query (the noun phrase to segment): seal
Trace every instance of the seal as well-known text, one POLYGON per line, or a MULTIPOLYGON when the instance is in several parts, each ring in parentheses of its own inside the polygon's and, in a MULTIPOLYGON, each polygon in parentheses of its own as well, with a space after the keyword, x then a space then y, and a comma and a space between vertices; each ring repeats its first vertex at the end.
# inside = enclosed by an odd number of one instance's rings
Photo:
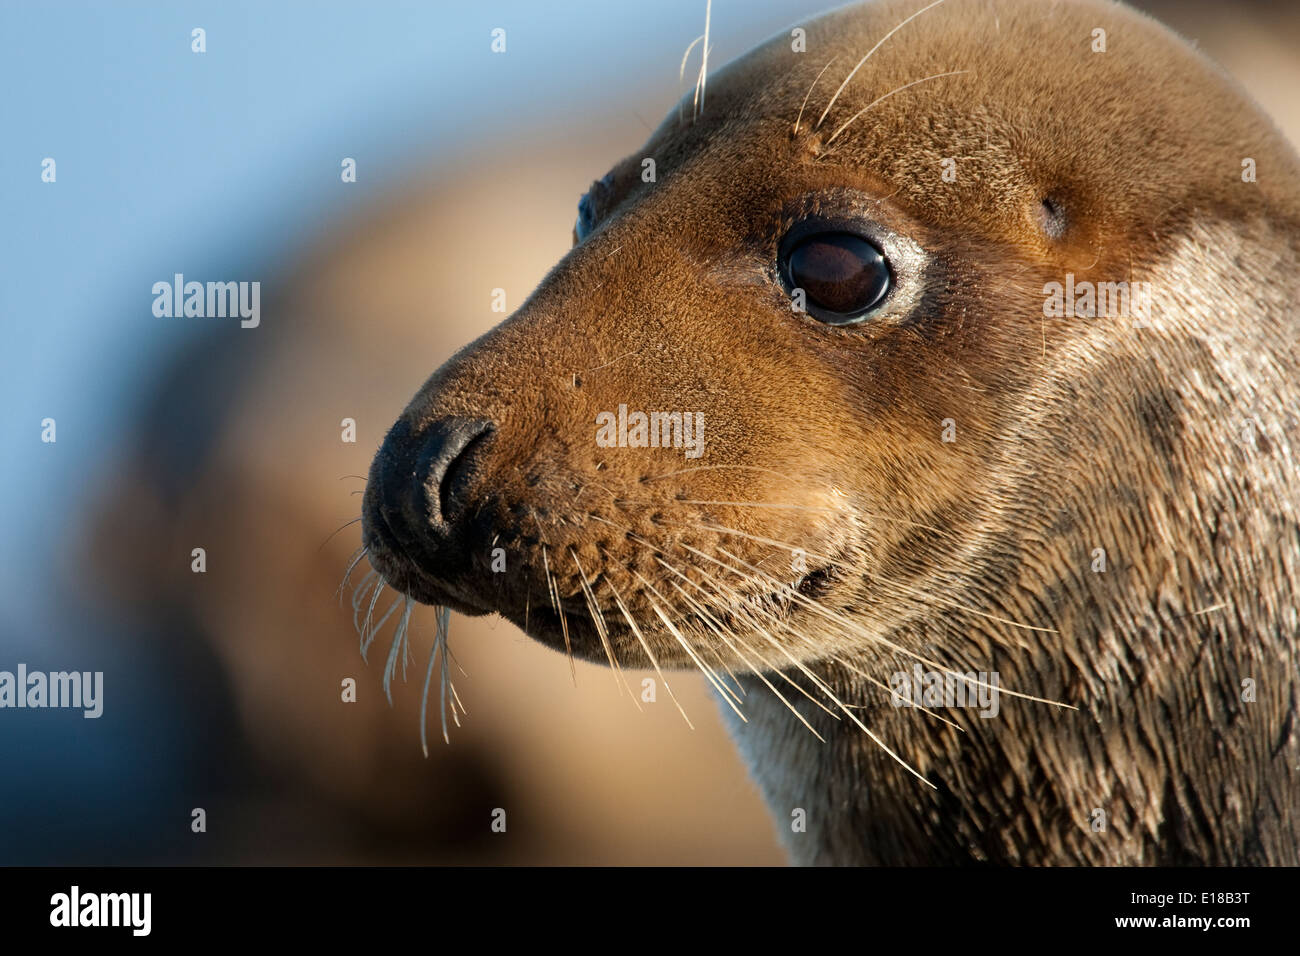
POLYGON ((472 614, 499 613, 548 646, 624 669, 651 668, 671 695, 670 669, 697 668, 708 683, 797 863, 1297 864, 1297 576, 1300 572, 1300 359, 1294 306, 1300 287, 1300 161, 1267 119, 1219 69, 1156 22, 1110 2, 910 1, 852 5, 806 25, 806 54, 782 34, 700 83, 644 145, 596 183, 580 205, 574 247, 510 318, 436 370, 394 424, 373 462, 362 505, 365 554, 383 582, 417 601, 472 614))

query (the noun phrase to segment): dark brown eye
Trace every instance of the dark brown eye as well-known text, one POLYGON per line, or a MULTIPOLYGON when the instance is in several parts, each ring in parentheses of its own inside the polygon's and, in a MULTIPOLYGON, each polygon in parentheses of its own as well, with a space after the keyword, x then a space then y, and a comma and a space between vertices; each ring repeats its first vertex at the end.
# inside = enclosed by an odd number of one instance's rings
POLYGON ((845 325, 861 321, 865 315, 884 300, 890 288, 891 276, 888 263, 880 249, 867 239, 849 232, 821 232, 800 239, 784 253, 782 264, 785 279, 798 301, 798 292, 802 289, 806 311, 818 320, 831 325, 845 325))

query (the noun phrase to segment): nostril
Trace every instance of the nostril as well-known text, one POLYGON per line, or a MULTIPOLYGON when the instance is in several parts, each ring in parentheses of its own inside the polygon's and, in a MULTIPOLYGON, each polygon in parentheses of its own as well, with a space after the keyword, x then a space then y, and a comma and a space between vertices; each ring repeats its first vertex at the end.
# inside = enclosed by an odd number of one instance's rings
POLYGON ((495 428, 487 419, 442 418, 432 425, 421 439, 421 448, 417 458, 415 475, 431 511, 436 507, 436 513, 430 515, 433 521, 448 525, 457 521, 464 509, 465 496, 474 472, 475 454, 495 428))
POLYGON ((457 453, 452 457, 443 474, 438 488, 438 499, 440 512, 446 522, 457 520, 463 510, 469 486, 475 474, 477 462, 477 453, 490 437, 494 429, 489 422, 479 422, 477 432, 471 434, 473 428, 467 427, 460 437, 464 442, 457 453))
POLYGON ((495 428, 491 421, 476 418, 446 417, 418 429, 402 418, 391 428, 372 466, 365 507, 372 541, 381 545, 381 550, 418 560, 429 574, 448 572, 464 542, 466 513, 482 458, 480 450, 495 428))

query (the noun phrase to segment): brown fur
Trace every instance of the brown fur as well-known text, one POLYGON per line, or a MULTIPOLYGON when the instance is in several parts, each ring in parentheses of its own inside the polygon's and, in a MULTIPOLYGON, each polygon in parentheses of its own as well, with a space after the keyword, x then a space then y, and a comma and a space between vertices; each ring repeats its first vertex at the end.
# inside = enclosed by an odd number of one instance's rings
POLYGON ((718 682, 752 669, 732 730, 783 831, 797 808, 807 812, 807 831, 786 835, 800 862, 1299 863, 1300 817, 1294 796, 1298 533, 1296 291, 1300 252, 1300 162, 1265 117, 1215 68, 1155 23, 1111 3, 949 0, 898 30, 845 87, 819 128, 816 119, 854 62, 922 2, 849 7, 810 24, 804 56, 783 35, 709 79, 703 116, 672 114, 648 144, 616 169, 593 234, 572 250, 510 319, 436 372, 401 418, 414 437, 444 415, 484 416, 497 424, 464 492, 475 513, 460 572, 432 577, 374 535, 374 480, 366 491, 369 558, 393 587, 471 613, 498 611, 550 645, 605 660, 597 616, 604 618, 610 655, 625 666, 712 667, 718 682), (793 312, 774 270, 779 238, 801 216, 820 209, 866 220, 924 252, 919 276, 877 319, 835 329, 793 312), (917 656, 960 672, 997 671, 1005 688, 1078 708, 1004 698, 996 720, 943 711, 961 730, 891 701, 880 685, 917 656), (619 407, 704 413, 706 454, 693 462, 674 449, 597 448, 595 414, 619 407), (1149 281, 1155 301, 1149 328, 1125 318, 1044 319, 1043 286, 1069 273, 1081 281, 1149 281), (923 76, 961 70, 886 98, 830 141, 843 122, 880 97, 923 76), (815 585, 790 568, 791 547, 829 574, 815 585), (549 609, 544 547, 565 618, 549 609), (508 550, 512 572, 492 574, 490 547, 508 550), (808 593, 782 601, 761 597, 799 580, 808 593), (936 786, 929 789, 882 749, 882 742, 936 786), (815 76, 836 58, 811 93, 798 133, 794 120, 815 76), (1241 182, 1242 158, 1257 160, 1259 182, 1241 182), (1093 28, 1107 30, 1108 53, 1090 52, 1093 28), (656 159, 657 183, 640 181, 641 158, 656 159), (942 160, 957 159, 957 181, 941 180, 942 160), (941 442, 943 420, 954 420, 957 441, 941 442), (1092 571, 1096 548, 1106 552, 1107 571, 1092 571))

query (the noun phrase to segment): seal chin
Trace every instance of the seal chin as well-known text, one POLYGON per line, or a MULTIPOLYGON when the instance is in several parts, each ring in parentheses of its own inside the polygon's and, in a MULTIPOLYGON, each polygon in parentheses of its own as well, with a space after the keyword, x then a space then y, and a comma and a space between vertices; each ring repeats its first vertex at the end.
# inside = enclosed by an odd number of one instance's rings
POLYGON ((381 541, 379 535, 368 528, 364 538, 370 564, 388 586, 420 603, 433 606, 444 606, 469 616, 479 616, 494 612, 493 608, 484 606, 449 583, 431 576, 415 562, 381 541))

